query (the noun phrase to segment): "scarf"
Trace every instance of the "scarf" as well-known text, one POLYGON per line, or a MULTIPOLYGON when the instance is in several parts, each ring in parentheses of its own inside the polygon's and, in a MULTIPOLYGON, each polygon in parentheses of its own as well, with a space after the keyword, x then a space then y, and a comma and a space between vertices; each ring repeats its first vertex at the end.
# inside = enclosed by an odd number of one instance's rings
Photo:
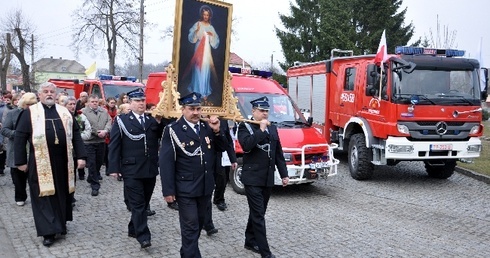
MULTIPOLYGON (((39 197, 55 195, 55 190, 51 164, 49 156, 49 151, 46 138, 45 117, 45 112, 42 103, 38 103, 29 107, 31 115, 32 131, 32 144, 34 148, 34 154, 38 177, 39 189, 40 190, 39 197)), ((74 163, 72 158, 72 151, 73 117, 67 109, 61 106, 56 104, 55 107, 60 117, 66 134, 68 169, 66 172, 68 175, 68 179, 69 193, 73 193, 75 190, 75 186, 74 163)))

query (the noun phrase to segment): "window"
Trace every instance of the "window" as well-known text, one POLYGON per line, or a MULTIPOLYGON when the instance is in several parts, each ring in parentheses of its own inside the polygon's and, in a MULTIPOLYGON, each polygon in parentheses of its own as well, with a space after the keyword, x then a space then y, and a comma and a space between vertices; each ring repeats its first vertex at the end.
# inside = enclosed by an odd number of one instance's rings
POLYGON ((356 68, 352 67, 348 68, 346 68, 345 73, 345 79, 344 90, 351 91, 353 91, 354 90, 356 74, 356 68))

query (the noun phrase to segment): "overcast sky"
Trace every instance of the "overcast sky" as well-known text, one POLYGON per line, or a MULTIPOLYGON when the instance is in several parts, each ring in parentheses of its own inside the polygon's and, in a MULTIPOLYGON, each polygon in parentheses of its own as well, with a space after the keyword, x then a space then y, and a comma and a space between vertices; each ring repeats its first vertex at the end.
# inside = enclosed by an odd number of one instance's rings
MULTIPOLYGON (((447 28, 450 34, 456 33, 453 48, 466 50, 467 55, 475 59, 480 41, 482 40, 482 51, 486 66, 490 66, 490 17, 485 0, 404 0, 402 5, 407 6, 406 23, 413 22, 415 29, 415 39, 430 35, 430 30, 437 36, 437 15, 439 19, 440 29, 447 28)), ((232 37, 231 50, 253 65, 270 64, 272 55, 275 64, 284 60, 279 42, 274 33, 274 25, 283 29, 277 13, 289 14, 289 0, 226 0, 233 5, 233 16, 237 21, 232 25, 236 35, 232 37)), ((101 48, 99 56, 92 56, 86 53, 76 59, 73 52, 69 48, 71 40, 71 17, 73 10, 82 4, 83 0, 2 0, 1 15, 16 8, 22 9, 25 16, 35 25, 37 34, 40 38, 42 47, 35 55, 35 60, 45 57, 50 57, 77 60, 87 68, 96 60, 98 68, 108 67, 105 50, 101 48)), ((174 23, 175 0, 145 0, 146 19, 150 22, 156 24, 155 28, 145 31, 144 62, 156 64, 172 60, 172 38, 162 39, 162 31, 174 23)), ((134 58, 118 55, 115 63, 124 64, 127 58, 134 58)))

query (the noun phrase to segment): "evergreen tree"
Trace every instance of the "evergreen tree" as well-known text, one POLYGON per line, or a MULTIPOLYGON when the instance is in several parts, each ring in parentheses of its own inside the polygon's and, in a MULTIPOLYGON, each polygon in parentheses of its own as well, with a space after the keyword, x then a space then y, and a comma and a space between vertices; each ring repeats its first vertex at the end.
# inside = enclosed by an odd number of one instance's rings
MULTIPOLYGON (((352 0, 348 1, 336 0, 297 0, 290 3, 290 16, 281 14, 280 18, 285 30, 276 29, 276 34, 280 41, 286 61, 280 65, 285 70, 296 62, 312 62, 324 60, 330 58, 331 49, 342 49, 353 50, 355 54, 374 54, 377 50, 383 29, 386 30, 388 49, 388 53, 393 53, 396 46, 407 44, 414 34, 414 28, 412 23, 405 25, 404 21, 407 8, 399 11, 403 0, 352 0)), ((420 40, 413 44, 420 44, 420 40)))

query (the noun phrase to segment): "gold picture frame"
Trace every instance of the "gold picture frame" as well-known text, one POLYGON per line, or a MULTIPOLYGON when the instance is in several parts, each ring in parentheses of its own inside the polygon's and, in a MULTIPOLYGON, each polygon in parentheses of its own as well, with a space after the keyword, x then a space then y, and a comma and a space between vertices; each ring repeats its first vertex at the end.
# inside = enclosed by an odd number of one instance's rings
POLYGON ((226 110, 230 104, 228 97, 231 90, 228 68, 231 37, 232 9, 232 4, 215 0, 176 0, 176 10, 174 32, 172 64, 174 69, 173 80, 181 97, 193 92, 199 92, 203 97, 202 113, 206 114, 225 115, 230 112, 226 110))

